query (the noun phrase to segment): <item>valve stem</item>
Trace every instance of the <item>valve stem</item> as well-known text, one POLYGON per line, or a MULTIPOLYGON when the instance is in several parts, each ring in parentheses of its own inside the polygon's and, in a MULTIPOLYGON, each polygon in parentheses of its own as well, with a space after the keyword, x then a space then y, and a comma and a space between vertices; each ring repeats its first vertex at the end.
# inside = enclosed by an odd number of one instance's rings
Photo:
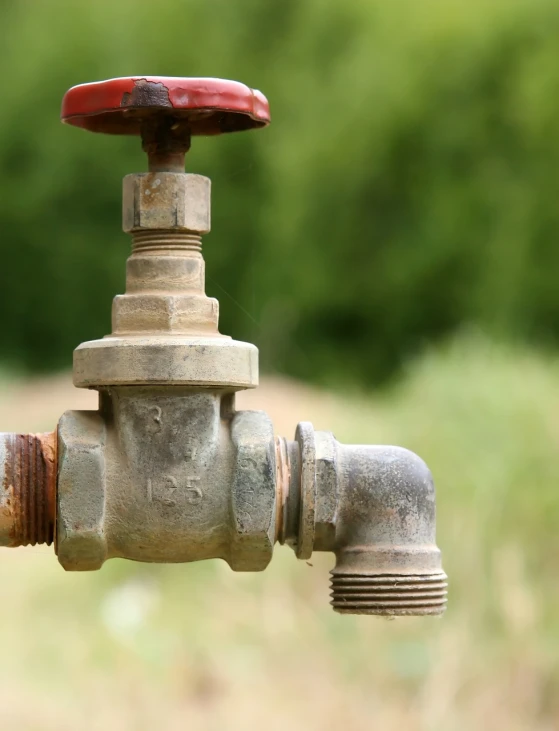
POLYGON ((148 155, 148 168, 150 172, 173 172, 184 173, 185 167, 185 155, 191 147, 191 135, 188 120, 182 120, 166 115, 154 115, 143 120, 141 127, 142 148, 148 155))

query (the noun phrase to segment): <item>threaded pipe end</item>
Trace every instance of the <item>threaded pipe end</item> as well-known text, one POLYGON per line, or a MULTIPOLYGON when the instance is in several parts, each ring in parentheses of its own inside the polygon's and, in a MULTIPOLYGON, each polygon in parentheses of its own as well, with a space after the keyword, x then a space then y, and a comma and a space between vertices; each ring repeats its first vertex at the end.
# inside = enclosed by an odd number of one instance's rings
POLYGON ((0 434, 0 545, 13 547, 20 546, 52 543, 54 534, 56 477, 56 433, 42 434, 22 434, 8 433, 0 434))
POLYGON ((374 575, 338 573, 334 570, 331 574, 331 604, 336 612, 350 614, 361 614, 390 616, 439 615, 444 612, 447 601, 447 578, 444 572, 420 575, 398 574, 378 574, 374 575))
POLYGON ((162 255, 166 252, 172 252, 176 255, 177 254, 189 252, 200 252, 202 244, 200 235, 191 232, 177 231, 153 230, 140 230, 132 232, 132 254, 144 254, 149 253, 162 255))

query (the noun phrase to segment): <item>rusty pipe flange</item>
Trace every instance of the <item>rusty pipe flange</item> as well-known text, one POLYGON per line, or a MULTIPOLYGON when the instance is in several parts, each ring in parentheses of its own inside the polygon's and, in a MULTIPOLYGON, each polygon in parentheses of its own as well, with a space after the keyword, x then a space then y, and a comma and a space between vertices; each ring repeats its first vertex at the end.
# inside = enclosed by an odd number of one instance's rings
POLYGON ((20 546, 52 543, 54 534, 56 491, 56 432, 37 434, 0 433, 0 546, 15 547, 20 546))
POLYGON ((314 542, 315 532, 316 494, 317 489, 316 480, 316 451, 313 425, 309 422, 300 422, 296 429, 295 439, 299 446, 300 452, 300 509, 298 535, 296 554, 299 559, 308 559, 312 555, 314 542))

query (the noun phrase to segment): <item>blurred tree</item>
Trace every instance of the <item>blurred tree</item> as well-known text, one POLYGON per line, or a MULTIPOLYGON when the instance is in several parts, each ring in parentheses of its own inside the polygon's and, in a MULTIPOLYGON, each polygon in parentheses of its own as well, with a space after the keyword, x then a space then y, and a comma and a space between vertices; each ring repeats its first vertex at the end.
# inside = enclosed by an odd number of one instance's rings
POLYGON ((398 0, 360 0, 326 4, 318 0, 203 0, 144 2, 97 0, 93 3, 52 0, 48 3, 0 2, 0 34, 4 67, 0 127, 0 219, 3 247, 0 274, 0 304, 4 315, 0 357, 7 363, 34 369, 69 366, 72 346, 108 332, 111 295, 123 289, 123 265, 127 252, 126 236, 120 233, 120 177, 144 167, 138 140, 97 137, 58 124, 59 103, 65 89, 74 83, 127 74, 210 75, 237 78, 264 91, 270 100, 274 122, 268 131, 194 142, 187 168, 213 177, 213 232, 205 241, 209 292, 222 300, 222 330, 260 345, 263 365, 314 380, 350 379, 366 385, 390 376, 411 353, 471 321, 502 335, 555 342, 559 341, 559 302, 555 282, 559 266, 557 192, 559 173, 559 96, 559 9, 555 0, 398 0))

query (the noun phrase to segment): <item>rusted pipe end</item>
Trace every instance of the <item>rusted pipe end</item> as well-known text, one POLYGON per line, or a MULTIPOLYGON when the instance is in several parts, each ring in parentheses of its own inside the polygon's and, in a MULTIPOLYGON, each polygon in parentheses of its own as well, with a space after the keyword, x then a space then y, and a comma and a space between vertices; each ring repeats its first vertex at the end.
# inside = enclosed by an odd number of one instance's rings
POLYGON ((0 545, 10 547, 40 544, 50 545, 53 541, 56 497, 56 432, 38 434, 0 433, 0 545))
POLYGON ((418 575, 406 574, 379 574, 375 575, 338 573, 335 569, 331 574, 332 599, 331 604, 336 612, 348 614, 360 614, 390 616, 408 616, 439 615, 444 612, 447 600, 447 576, 442 572, 418 575))

